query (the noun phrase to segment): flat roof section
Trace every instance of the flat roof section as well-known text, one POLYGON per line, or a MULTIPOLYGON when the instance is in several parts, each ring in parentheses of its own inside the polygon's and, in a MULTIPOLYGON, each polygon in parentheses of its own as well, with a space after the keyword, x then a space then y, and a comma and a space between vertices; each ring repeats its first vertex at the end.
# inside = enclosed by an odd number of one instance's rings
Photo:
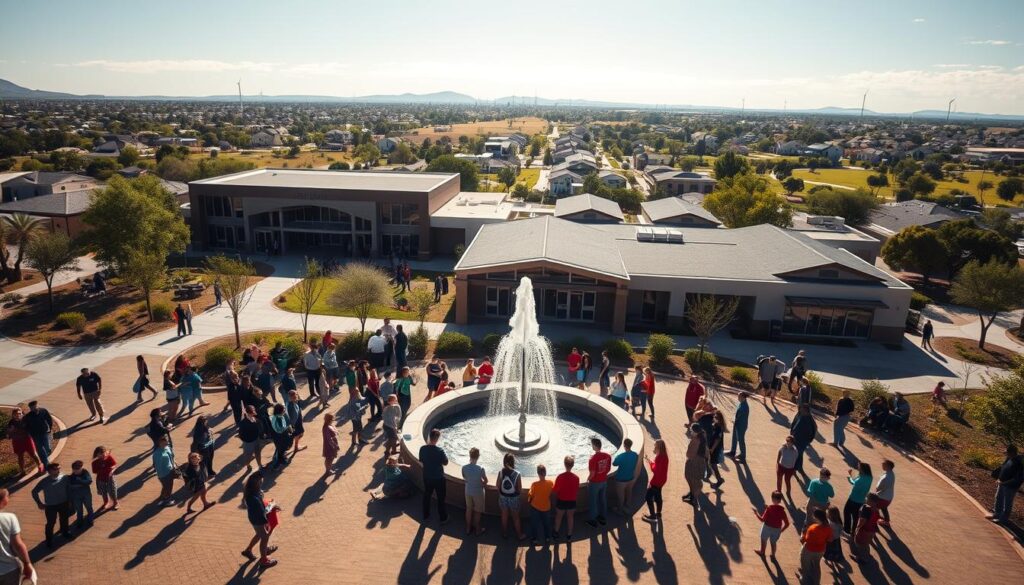
POLYGON ((189 183, 199 185, 218 185, 296 189, 325 189, 340 190, 430 192, 453 179, 459 181, 459 175, 455 173, 396 173, 392 171, 342 171, 263 168, 206 179, 199 180, 189 183))
POLYGON ((470 219, 478 219, 496 221, 513 219, 523 214, 537 215, 554 213, 554 207, 515 201, 506 200, 507 193, 483 192, 461 192, 431 215, 431 219, 447 218, 470 219))

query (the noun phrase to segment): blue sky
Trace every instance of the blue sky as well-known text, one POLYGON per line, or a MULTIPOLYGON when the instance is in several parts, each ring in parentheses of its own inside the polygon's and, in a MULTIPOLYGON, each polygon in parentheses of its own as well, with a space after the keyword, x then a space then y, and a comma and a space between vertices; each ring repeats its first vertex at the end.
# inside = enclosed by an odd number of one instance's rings
POLYGON ((3 0, 0 30, 0 77, 31 88, 112 95, 202 95, 232 93, 239 78, 246 93, 348 95, 454 90, 485 99, 513 95, 658 103, 738 106, 745 97, 747 107, 859 107, 862 93, 869 89, 868 108, 880 111, 944 109, 949 98, 956 97, 958 111, 1024 114, 1024 10, 1019 0, 863 0, 859 2, 785 0, 565 1, 502 3, 444 0, 390 0, 386 2, 182 0, 173 3, 52 1, 18 2, 3 0))

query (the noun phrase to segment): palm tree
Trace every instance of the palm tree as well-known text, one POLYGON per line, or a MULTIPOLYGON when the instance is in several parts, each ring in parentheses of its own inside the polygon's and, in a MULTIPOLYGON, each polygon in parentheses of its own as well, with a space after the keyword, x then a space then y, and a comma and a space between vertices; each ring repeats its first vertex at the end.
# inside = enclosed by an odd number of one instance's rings
POLYGON ((17 213, 3 218, 5 243, 17 247, 17 254, 13 265, 10 269, 8 276, 9 282, 19 282, 23 277, 21 265, 27 244, 44 229, 43 219, 35 218, 23 213, 17 213))

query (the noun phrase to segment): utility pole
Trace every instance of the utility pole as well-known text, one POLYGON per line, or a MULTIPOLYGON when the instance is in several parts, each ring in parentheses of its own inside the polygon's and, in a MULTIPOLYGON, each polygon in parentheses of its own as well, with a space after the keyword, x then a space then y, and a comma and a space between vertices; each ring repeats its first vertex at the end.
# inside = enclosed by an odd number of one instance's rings
POLYGON ((868 90, 866 90, 862 98, 862 105, 860 111, 859 121, 862 121, 863 119, 864 112, 866 103, 866 98, 868 94, 868 90))
POLYGON ((949 102, 948 101, 946 122, 948 123, 950 119, 950 115, 952 110, 953 105, 957 98, 953 97, 955 98, 951 99, 949 102))
POLYGON ((239 79, 237 83, 239 99, 240 115, 244 118, 244 107, 241 88, 239 79))

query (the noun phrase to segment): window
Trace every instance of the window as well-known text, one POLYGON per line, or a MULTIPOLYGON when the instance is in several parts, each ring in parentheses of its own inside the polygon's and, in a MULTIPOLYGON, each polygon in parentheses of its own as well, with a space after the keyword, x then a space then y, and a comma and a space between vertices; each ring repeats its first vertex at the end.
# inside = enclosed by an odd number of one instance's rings
POLYGON ((419 222, 419 207, 415 204, 389 203, 384 203, 380 205, 381 219, 381 223, 385 225, 417 225, 419 222))
POLYGON ((486 292, 486 315, 496 317, 509 316, 510 312, 511 296, 511 289, 494 287, 487 287, 486 292))
POLYGON ((236 216, 234 207, 231 198, 218 196, 204 196, 204 211, 208 217, 221 217, 230 218, 236 216))
POLYGON ((783 332, 789 334, 812 336, 855 338, 865 339, 869 336, 871 323, 873 318, 873 311, 866 309, 824 306, 801 306, 787 305, 784 316, 783 325, 783 332))

